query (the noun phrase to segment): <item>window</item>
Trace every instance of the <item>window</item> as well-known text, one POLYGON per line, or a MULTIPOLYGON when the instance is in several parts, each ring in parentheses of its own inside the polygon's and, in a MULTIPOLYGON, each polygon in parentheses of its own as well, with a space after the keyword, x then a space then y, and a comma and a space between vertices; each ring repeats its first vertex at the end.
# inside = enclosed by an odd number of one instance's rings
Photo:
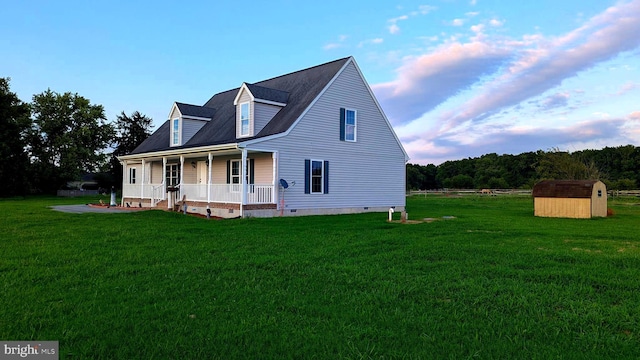
POLYGON ((247 102, 245 103, 240 104, 240 136, 249 136, 250 134, 250 103, 247 102))
POLYGON ((355 142, 357 133, 357 114, 356 110, 341 108, 340 111, 340 140, 342 141, 355 142))
POLYGON ((305 162, 305 194, 327 194, 329 191, 329 161, 313 160, 307 159, 305 162))
POLYGON ((345 141, 355 141, 356 139, 356 112, 353 110, 346 110, 345 115, 345 141))
POLYGON ((177 119, 173 119, 171 133, 172 131, 172 143, 171 141, 172 146, 175 146, 180 145, 180 136, 179 138, 180 132, 179 125, 179 118, 175 118, 177 119))
POLYGON ((166 185, 169 186, 176 186, 176 185, 180 184, 180 165, 178 164, 168 164, 166 168, 166 185))
POLYGON ((322 193, 322 171, 323 165, 321 161, 311 161, 311 193, 322 193))
POLYGON ((135 184, 136 182, 136 168, 129 168, 129 184, 135 184))
POLYGON ((234 160, 232 161, 231 162, 231 167, 230 172, 231 170, 230 177, 231 181, 229 182, 232 184, 240 184, 240 160, 234 160))
MULTIPOLYGON (((230 188, 235 192, 240 191, 241 168, 241 160, 227 160, 227 184, 234 185, 230 188)), ((246 178, 245 182, 248 184, 253 184, 254 180, 254 159, 247 159, 247 163, 246 178)))

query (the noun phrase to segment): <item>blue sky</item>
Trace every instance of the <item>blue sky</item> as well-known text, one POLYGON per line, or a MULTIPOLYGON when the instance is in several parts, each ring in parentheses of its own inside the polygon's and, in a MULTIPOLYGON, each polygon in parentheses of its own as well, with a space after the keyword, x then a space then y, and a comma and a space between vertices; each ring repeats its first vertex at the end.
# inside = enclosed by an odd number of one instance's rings
POLYGON ((108 1, 32 1, 3 3, 0 44, 5 51, 0 60, 0 77, 11 77, 11 89, 25 102, 48 88, 57 92, 75 92, 103 106, 110 122, 122 111, 128 114, 136 110, 153 118, 157 129, 165 120, 174 101, 203 105, 214 93, 240 86, 243 81, 254 82, 347 56, 354 56, 414 163, 433 164, 491 153, 510 154, 555 148, 571 151, 640 143, 640 0, 541 0, 524 2, 489 0, 377 1, 339 1, 305 2, 285 0, 232 2, 218 1, 108 1))

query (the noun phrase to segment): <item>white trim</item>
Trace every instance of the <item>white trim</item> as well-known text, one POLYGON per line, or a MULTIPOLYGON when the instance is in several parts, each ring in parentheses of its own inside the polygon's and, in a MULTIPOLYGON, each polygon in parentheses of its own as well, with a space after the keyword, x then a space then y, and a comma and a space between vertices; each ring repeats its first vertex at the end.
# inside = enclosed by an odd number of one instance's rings
POLYGON ((241 184, 242 190, 241 197, 240 212, 240 216, 243 217, 243 207, 247 202, 247 183, 246 179, 247 175, 247 152, 246 148, 242 149, 241 166, 241 184))
POLYGON ((171 118, 170 121, 170 145, 171 147, 180 146, 182 145, 182 120, 181 116, 176 118, 171 118), (176 132, 174 124, 176 120, 178 123, 177 138, 178 142, 174 143, 176 132))
POLYGON ((250 97, 251 101, 255 101, 255 98, 251 92, 248 88, 245 81, 244 81, 238 91, 233 103, 234 105, 238 105, 238 103, 240 99, 240 94, 241 94, 243 89, 247 91, 250 97))
POLYGON ((210 118, 200 117, 188 115, 181 115, 182 119, 196 120, 205 121, 209 121, 212 119, 210 118))
POLYGON ((283 103, 267 100, 255 98, 254 101, 254 102, 261 103, 265 104, 278 106, 283 107, 287 105, 286 103, 283 103))
POLYGON ((213 156, 211 152, 209 152, 207 158, 207 169, 208 173, 207 188, 207 202, 211 202, 211 186, 210 186, 212 182, 212 171, 213 163, 212 165, 213 157, 213 156))
POLYGON ((239 149, 238 143, 227 143, 229 144, 211 145, 198 147, 188 148, 173 149, 169 150, 159 151, 137 154, 127 155, 123 155, 116 158, 121 161, 132 159, 151 158, 171 156, 184 155, 194 153, 204 153, 210 151, 230 150, 234 150, 239 149))
MULTIPOLYGON (((285 131, 281 133, 250 140, 243 142, 243 145, 249 145, 282 137, 287 136, 306 115, 310 110, 329 88, 342 73, 351 62, 355 62, 353 57, 349 57, 349 58, 342 67, 327 84, 307 107, 298 117, 290 127, 285 131)), ((363 81, 366 83, 363 77, 363 81)), ((383 115, 384 118, 384 112, 383 115)))
POLYGON ((357 142, 357 137, 358 117, 358 112, 356 109, 344 108, 345 110, 344 139, 345 142, 357 142), (354 120, 355 122, 353 126, 354 126, 354 139, 352 140, 347 139, 347 111, 352 111, 354 114, 354 120))
POLYGON ((182 114, 177 106, 177 104, 178 103, 174 102, 167 117, 169 119, 171 119, 175 108, 176 110, 177 108, 179 115, 180 113, 180 117, 182 117, 182 114))
POLYGON ((324 194, 324 185, 325 187, 324 180, 325 175, 324 162, 325 160, 312 159, 308 159, 310 160, 309 169, 309 194, 307 195, 319 195, 324 194), (321 166, 321 173, 320 177, 321 183, 321 187, 320 192, 314 192, 313 189, 313 162, 320 162, 321 166))
POLYGON ((237 137, 240 138, 248 137, 252 136, 253 131, 252 130, 252 117, 253 113, 251 103, 252 105, 252 101, 247 101, 241 103, 237 105, 238 107, 238 113, 237 124, 238 128, 237 137), (247 133, 245 134, 242 133, 243 128, 242 124, 243 120, 242 115, 242 107, 246 104, 247 106, 248 117, 246 120, 248 121, 247 128, 247 133))

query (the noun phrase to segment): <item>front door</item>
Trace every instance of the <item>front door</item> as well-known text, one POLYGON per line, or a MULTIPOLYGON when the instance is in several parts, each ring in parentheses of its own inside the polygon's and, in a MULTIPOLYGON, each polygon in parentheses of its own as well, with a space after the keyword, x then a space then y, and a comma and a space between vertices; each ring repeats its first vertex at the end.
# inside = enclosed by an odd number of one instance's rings
POLYGON ((207 184, 208 182, 208 169, 206 165, 206 161, 198 161, 197 164, 198 184, 207 184))

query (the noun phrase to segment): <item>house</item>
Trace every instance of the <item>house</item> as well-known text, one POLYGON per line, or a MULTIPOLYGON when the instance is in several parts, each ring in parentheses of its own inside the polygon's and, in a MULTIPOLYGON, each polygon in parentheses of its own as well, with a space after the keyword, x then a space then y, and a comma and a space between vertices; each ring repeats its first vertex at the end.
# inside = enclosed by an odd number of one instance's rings
POLYGON ((288 215, 332 214, 387 211, 391 207, 401 212, 405 206, 405 165, 409 158, 352 56, 254 83, 244 82, 237 88, 215 94, 202 106, 176 102, 171 107, 168 120, 130 154, 119 157, 123 167, 123 202, 142 206, 171 208, 186 203, 189 212, 225 217, 266 217, 288 215))
POLYGON ((546 180, 538 183, 534 186, 532 194, 534 199, 534 216, 546 217, 583 218, 600 217, 607 217, 607 197, 606 186, 601 181, 593 180, 546 180))

